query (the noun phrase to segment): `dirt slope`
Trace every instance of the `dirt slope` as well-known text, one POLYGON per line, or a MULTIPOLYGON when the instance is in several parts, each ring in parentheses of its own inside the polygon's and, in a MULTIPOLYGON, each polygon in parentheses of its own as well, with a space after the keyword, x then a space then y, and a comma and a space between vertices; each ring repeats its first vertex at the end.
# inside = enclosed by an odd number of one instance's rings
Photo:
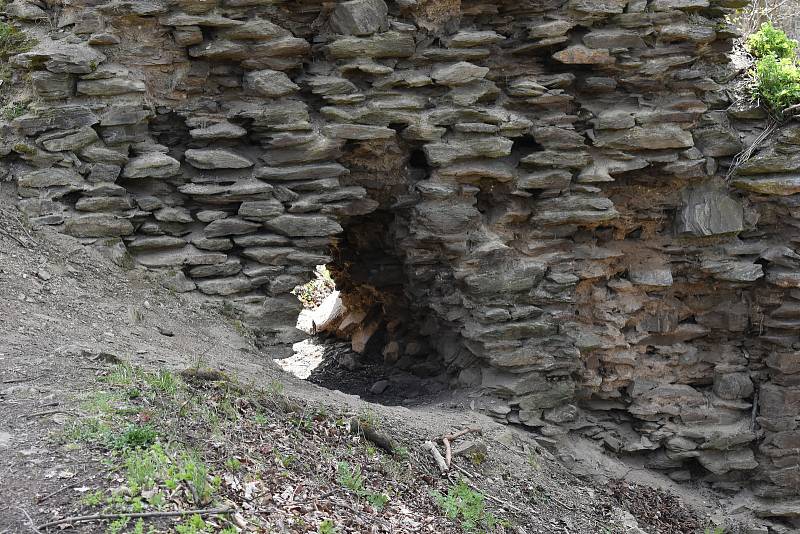
MULTIPOLYGON (((456 461, 470 476, 467 481, 486 495, 486 509, 507 522, 494 528, 498 532, 641 532, 634 521, 592 476, 576 477, 527 434, 494 423, 456 403, 409 408, 374 405, 335 391, 322 389, 284 374, 250 342, 243 330, 214 304, 161 289, 153 275, 137 270, 121 270, 94 249, 50 230, 32 230, 22 223, 16 210, 0 204, 0 490, 0 533, 33 532, 38 525, 73 514, 98 512, 86 506, 84 496, 119 484, 120 476, 106 447, 63 439, 66 429, 91 415, 85 399, 115 388, 107 381, 119 360, 148 369, 184 370, 194 368, 221 370, 237 384, 235 433, 223 437, 234 452, 243 443, 253 444, 250 451, 283 442, 302 461, 282 468, 283 477, 297 482, 292 494, 302 495, 306 507, 312 498, 315 510, 336 509, 338 532, 415 532, 423 523, 437 532, 459 531, 462 520, 449 521, 430 495, 431 490, 447 491, 458 478, 443 479, 421 446, 425 441, 473 423, 481 426, 488 451, 483 462, 456 461), (368 414, 378 427, 407 453, 399 464, 414 484, 395 483, 403 477, 373 472, 374 464, 388 461, 361 439, 347 440, 344 419, 354 414, 368 414), (243 424, 265 389, 274 391, 278 383, 281 398, 331 415, 309 424, 304 435, 292 440, 294 420, 275 407, 267 409, 274 425, 243 424), (341 473, 336 473, 336 458, 362 463, 371 480, 394 487, 390 504, 381 511, 360 501, 357 492, 341 490, 341 473), (425 518, 402 528, 392 521, 400 509, 410 517, 425 518), (315 442, 333 463, 312 455, 315 442), (316 477, 314 486, 303 477, 316 477)), ((245 521, 207 524, 208 531, 220 531, 226 525, 234 531, 323 532, 322 518, 287 523, 286 518, 303 512, 252 507, 231 482, 214 502, 237 510, 245 521)), ((212 439, 197 439, 198 426, 193 434, 181 426, 167 441, 189 439, 210 462, 210 475, 226 480, 225 465, 246 453, 224 455, 224 447, 212 439)), ((169 428, 170 411, 183 408, 155 397, 150 412, 164 419, 152 422, 159 431, 169 428)), ((676 525, 706 525, 706 519, 665 518, 666 527, 650 532, 692 532, 676 525)), ((106 532, 107 524, 95 522, 76 526, 80 532, 106 532)), ((204 388, 187 388, 182 394, 203 403, 204 388)), ((235 476, 255 478, 248 459, 235 476)), ((174 531, 175 523, 152 523, 157 532, 174 531)), ((668 515, 681 515, 680 504, 667 504, 668 515)), ((600 473, 576 459, 585 475, 600 473)), ((208 390, 208 404, 217 403, 215 390, 208 390)))

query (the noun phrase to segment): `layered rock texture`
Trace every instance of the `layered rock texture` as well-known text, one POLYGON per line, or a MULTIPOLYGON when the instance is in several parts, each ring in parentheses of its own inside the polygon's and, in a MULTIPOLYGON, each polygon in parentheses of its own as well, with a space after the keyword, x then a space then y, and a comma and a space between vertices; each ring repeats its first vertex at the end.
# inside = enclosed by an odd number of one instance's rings
POLYGON ((723 86, 734 75, 727 58, 735 32, 723 22, 739 0, 354 0, 336 3, 307 0, 15 0, 6 7, 39 41, 33 49, 12 59, 37 96, 28 113, 3 125, 2 162, 17 184, 21 208, 35 221, 87 240, 118 238, 139 265, 169 271, 169 287, 226 299, 277 353, 299 338, 294 324, 300 305, 290 290, 309 279, 315 265, 330 263, 340 283, 355 346, 363 349, 378 330, 387 361, 419 370, 444 366, 458 384, 485 392, 477 406, 508 422, 554 433, 555 424, 596 438, 615 451, 644 456, 648 465, 681 480, 703 477, 732 492, 746 486, 780 506, 764 505, 763 515, 799 515, 800 477, 800 256, 795 251, 800 206, 800 124, 787 124, 727 181, 731 159, 764 130, 766 116, 754 107, 733 102, 723 86), (49 17, 53 30, 27 22, 49 17))

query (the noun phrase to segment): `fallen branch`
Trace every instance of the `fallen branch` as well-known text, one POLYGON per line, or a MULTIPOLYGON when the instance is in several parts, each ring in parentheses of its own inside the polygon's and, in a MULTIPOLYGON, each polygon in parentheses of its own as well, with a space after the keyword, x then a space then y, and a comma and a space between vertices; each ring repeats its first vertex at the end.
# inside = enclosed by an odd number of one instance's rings
POLYGON ((116 514, 98 514, 83 516, 74 516, 42 524, 34 527, 38 529, 42 529, 63 524, 115 519, 126 518, 130 518, 135 519, 140 518, 163 517, 173 517, 191 515, 220 515, 229 514, 235 511, 231 508, 217 508, 215 509, 182 510, 169 512, 120 513, 116 514))
POLYGON ((8 384, 19 383, 28 381, 33 380, 35 380, 35 378, 18 378, 20 379, 15 379, 3 380, 2 383, 4 384, 8 384))
POLYGON ((53 492, 42 497, 36 499, 36 503, 39 504, 67 490, 75 487, 82 483, 87 481, 89 479, 84 479, 84 480, 76 482, 67 486, 65 486, 53 492))
POLYGON ((22 511, 26 517, 27 521, 26 526, 28 526, 34 533, 38 534, 42 534, 38 527, 35 526, 35 523, 30 515, 25 508, 21 507, 17 508, 22 511))
POLYGON ((428 450, 429 450, 439 468, 442 475, 448 471, 448 467, 436 446, 432 441, 429 440, 425 442, 423 447, 428 450))
POLYGON ((464 468, 460 466, 456 463, 451 463, 450 467, 454 467, 458 470, 468 478, 476 478, 475 474, 471 473, 464 468))
POLYGON ((51 415, 62 413, 71 413, 66 410, 54 409, 56 410, 50 410, 38 412, 24 416, 25 419, 29 419, 51 415))
POLYGON ((367 423, 360 420, 356 416, 350 420, 350 431, 355 434, 363 435, 366 439, 385 451, 390 454, 394 454, 394 447, 390 439, 377 432, 367 423))
POLYGON ((24 248, 31 248, 28 244, 24 242, 16 236, 12 234, 1 229, 0 230, 0 235, 3 235, 13 240, 18 243, 18 244, 24 248))
POLYGON ((452 462, 451 440, 452 442, 459 438, 470 433, 482 434, 482 428, 478 426, 471 426, 454 433, 445 435, 441 438, 445 448, 445 462, 448 467, 448 469, 452 462))

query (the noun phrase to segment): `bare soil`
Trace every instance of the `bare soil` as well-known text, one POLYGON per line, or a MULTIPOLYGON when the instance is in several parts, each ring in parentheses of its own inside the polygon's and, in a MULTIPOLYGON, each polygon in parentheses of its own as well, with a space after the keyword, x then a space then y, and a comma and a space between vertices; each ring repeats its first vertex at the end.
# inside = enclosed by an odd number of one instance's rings
MULTIPOLYGON (((110 388, 105 380, 120 361, 151 370, 211 369, 221 371, 238 387, 231 401, 237 410, 225 439, 219 441, 190 419, 177 426, 169 410, 181 409, 160 400, 150 407, 132 400, 132 419, 151 412, 158 415, 153 424, 161 433, 175 428, 173 439, 190 441, 210 463, 212 472, 225 479, 224 464, 231 458, 241 458, 240 481, 259 479, 263 495, 271 495, 271 505, 255 506, 245 484, 224 483, 215 503, 230 507, 245 518, 244 526, 235 524, 237 532, 317 532, 323 516, 337 518, 338 532, 460 532, 463 525, 446 517, 429 491, 445 491, 462 477, 483 494, 488 509, 507 523, 495 532, 558 533, 691 532, 670 526, 668 530, 642 528, 603 485, 609 476, 622 475, 622 463, 577 454, 566 435, 547 451, 530 433, 499 424, 469 409, 469 398, 441 393, 413 406, 385 406, 334 390, 335 383, 323 388, 284 373, 215 302, 195 295, 177 295, 160 287, 157 275, 137 269, 121 270, 93 247, 48 229, 29 229, 12 208, 0 205, 0 526, 0 534, 37 532, 35 525, 90 511, 81 497, 120 484, 119 473, 109 462, 109 448, 64 439, 65 429, 89 415, 85 404, 86 396, 110 388), (478 460, 453 459, 461 467, 442 477, 422 444, 468 425, 480 425, 487 454, 478 460), (393 491, 389 506, 379 511, 337 483, 336 458, 361 466, 370 484, 393 491), (405 452, 397 474, 378 467, 392 459, 359 436, 349 436, 344 420, 353 415, 367 416, 405 452), (263 401, 264 391, 275 391, 278 383, 281 397, 305 413, 326 413, 299 430, 293 412, 263 401), (273 458, 275 446, 299 460, 276 471, 257 468, 258 458, 273 458), (262 409, 270 424, 252 418, 262 409), (557 458, 572 458, 566 467, 557 458)), ((219 388, 189 384, 185 394, 220 406, 219 388)), ((67 532, 105 532, 108 521, 67 526, 67 532)), ((708 500, 698 513, 699 524, 705 525, 719 504, 708 500)), ((159 532, 174 532, 175 521, 160 520, 149 523, 159 532)), ((212 532, 232 523, 228 519, 208 527, 212 532)))

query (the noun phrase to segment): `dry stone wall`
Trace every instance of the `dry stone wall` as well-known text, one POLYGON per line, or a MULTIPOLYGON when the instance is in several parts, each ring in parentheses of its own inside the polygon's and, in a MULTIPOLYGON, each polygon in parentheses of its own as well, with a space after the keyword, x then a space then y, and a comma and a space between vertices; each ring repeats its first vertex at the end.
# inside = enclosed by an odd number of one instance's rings
MULTIPOLYGON (((32 220, 88 240, 118 237, 139 265, 172 271, 169 287, 227 299, 276 351, 299 338, 293 326, 300 305, 288 291, 308 279, 314 266, 344 257, 380 302, 381 287, 400 287, 408 325, 389 324, 388 358, 402 362, 433 351, 461 385, 486 392, 478 407, 502 420, 552 433, 563 427, 596 438, 614 451, 644 456, 648 465, 681 480, 703 477, 732 492, 748 485, 760 498, 795 499, 800 488, 800 256, 796 252, 800 183, 800 125, 788 124, 730 180, 725 179, 731 160, 764 129, 765 117, 756 107, 735 102, 724 86, 737 72, 727 61, 735 32, 724 19, 741 0, 353 0, 339 3, 303 0, 13 0, 5 10, 39 40, 34 48, 13 58, 20 81, 27 79, 36 95, 28 113, 3 124, 4 169, 16 181, 21 207, 32 220)), ((791 499, 762 513, 791 516, 791 499)))

